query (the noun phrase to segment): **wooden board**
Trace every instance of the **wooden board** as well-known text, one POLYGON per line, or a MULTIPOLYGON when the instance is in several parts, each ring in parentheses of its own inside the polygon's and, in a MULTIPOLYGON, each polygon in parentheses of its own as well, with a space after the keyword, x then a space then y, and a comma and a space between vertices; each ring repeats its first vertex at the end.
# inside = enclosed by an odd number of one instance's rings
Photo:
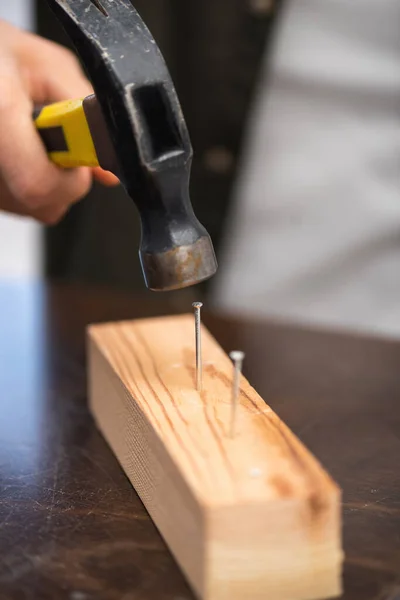
POLYGON ((333 597, 340 594, 342 557, 341 542, 340 490, 320 465, 242 376, 235 438, 229 436, 232 365, 230 360, 206 329, 202 328, 203 360, 203 392, 195 390, 194 315, 179 316, 97 325, 89 327, 89 392, 91 409, 95 420, 198 596, 207 600, 301 600, 333 597))

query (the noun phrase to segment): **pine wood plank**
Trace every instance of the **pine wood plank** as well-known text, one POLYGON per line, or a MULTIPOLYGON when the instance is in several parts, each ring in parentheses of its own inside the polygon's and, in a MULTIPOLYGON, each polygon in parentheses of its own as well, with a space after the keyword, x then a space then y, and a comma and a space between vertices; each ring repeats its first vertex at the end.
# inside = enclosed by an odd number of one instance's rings
POLYGON ((321 466, 242 376, 241 380, 236 437, 229 437, 232 366, 230 360, 204 326, 202 330, 203 360, 203 390, 200 394, 195 388, 194 328, 192 314, 90 326, 89 331, 89 399, 94 418, 198 596, 207 600, 296 600, 334 597, 341 593, 341 541, 340 490, 321 466))

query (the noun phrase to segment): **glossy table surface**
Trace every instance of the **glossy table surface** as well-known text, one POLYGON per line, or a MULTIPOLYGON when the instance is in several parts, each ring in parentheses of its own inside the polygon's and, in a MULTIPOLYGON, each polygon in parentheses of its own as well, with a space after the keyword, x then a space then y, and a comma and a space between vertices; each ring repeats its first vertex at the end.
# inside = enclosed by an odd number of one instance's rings
MULTIPOLYGON (((91 288, 0 283, 0 599, 137 600, 190 600, 193 596, 165 545, 105 442, 96 430, 87 409, 84 328, 90 322, 134 318, 178 310, 165 296, 147 294, 142 297, 91 288)), ((344 537, 346 556, 344 576, 345 600, 400 600, 400 342, 302 329, 292 326, 206 315, 204 321, 225 349, 240 348, 246 352, 245 373, 256 389, 314 453, 343 488, 344 537)))

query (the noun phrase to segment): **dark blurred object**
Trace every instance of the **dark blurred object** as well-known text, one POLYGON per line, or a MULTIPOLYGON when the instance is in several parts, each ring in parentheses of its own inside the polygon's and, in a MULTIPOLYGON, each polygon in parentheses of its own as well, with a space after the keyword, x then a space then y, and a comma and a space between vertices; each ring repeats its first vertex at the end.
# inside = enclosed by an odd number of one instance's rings
MULTIPOLYGON (((206 0, 199 2, 184 0, 138 0, 133 3, 152 32, 164 55, 174 81, 187 123, 194 150, 191 184, 191 197, 195 212, 212 237, 217 253, 223 227, 229 208, 229 200, 238 162, 245 123, 266 43, 270 37, 280 3, 269 0, 206 0)), ((143 288, 139 262, 131 259, 139 245, 139 222, 132 202, 127 198, 122 190, 106 190, 96 186, 86 199, 72 209, 64 221, 46 232, 46 274, 54 278, 74 279, 104 283, 133 288, 143 288)), ((68 45, 65 35, 44 2, 37 2, 38 20, 38 33, 52 40, 68 45)))

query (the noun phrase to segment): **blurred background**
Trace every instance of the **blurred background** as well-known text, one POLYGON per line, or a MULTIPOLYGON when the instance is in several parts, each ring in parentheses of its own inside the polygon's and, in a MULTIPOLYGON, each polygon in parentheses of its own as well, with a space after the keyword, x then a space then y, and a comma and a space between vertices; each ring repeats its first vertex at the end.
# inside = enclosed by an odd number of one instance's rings
MULTIPOLYGON (((32 221, 0 212, 0 277, 16 279, 23 278, 38 278, 41 274, 43 261, 41 227, 32 221)), ((0 19, 4 19, 16 26, 29 30, 34 30, 36 22, 34 1, 29 0, 15 0, 10 3, 0 2, 0 19)))
MULTIPOLYGON (((221 268, 211 283, 184 293, 184 302, 203 296, 209 305, 225 312, 263 316, 326 327, 363 331, 393 336, 400 336, 400 40, 400 4, 395 0, 211 0, 137 0, 133 3, 149 26, 166 59, 180 99, 194 147, 191 194, 194 210, 213 238, 221 268)), ((96 185, 87 198, 72 209, 59 226, 43 229, 28 221, 0 215, 0 277, 49 277, 144 291, 144 286, 137 257, 139 226, 134 206, 121 189, 109 190, 96 185)), ((68 42, 44 1, 17 0, 0 4, 0 17, 68 46, 68 42)))

